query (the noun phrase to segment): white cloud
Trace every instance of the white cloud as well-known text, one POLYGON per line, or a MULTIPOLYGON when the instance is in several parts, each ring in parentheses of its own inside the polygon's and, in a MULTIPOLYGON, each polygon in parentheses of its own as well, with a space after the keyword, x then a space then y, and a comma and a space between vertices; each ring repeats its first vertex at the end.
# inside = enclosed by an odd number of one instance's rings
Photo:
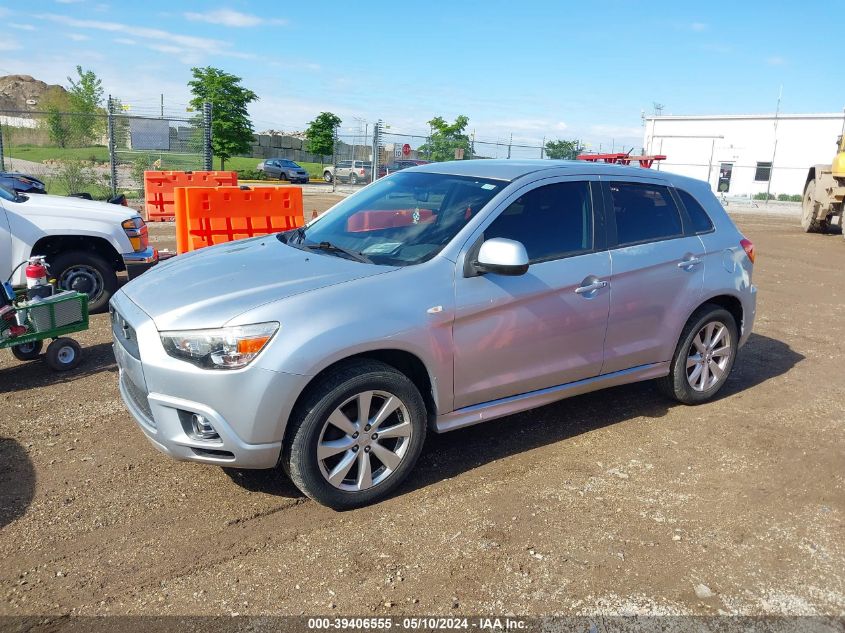
POLYGON ((60 4, 74 4, 83 2, 85 0, 56 0, 54 1, 60 4))
POLYGON ((17 50, 21 48, 21 46, 16 40, 9 38, 0 39, 0 51, 8 51, 17 50))
POLYGON ((777 56, 772 56, 767 58, 766 63, 771 66, 779 66, 783 65, 787 62, 783 57, 777 56))
POLYGON ((90 37, 89 36, 77 33, 70 33, 66 35, 70 39, 77 42, 82 41, 86 41, 90 39, 90 37))
POLYGON ((198 21, 238 28, 258 26, 262 24, 279 25, 287 24, 286 20, 274 18, 263 18, 256 15, 243 13, 228 9, 220 9, 203 13, 188 12, 184 13, 185 18, 192 21, 198 21))
POLYGON ((131 46, 137 44, 136 40, 134 40, 130 38, 125 38, 122 37, 118 38, 114 38, 113 42, 117 43, 131 46))
POLYGON ((18 30, 29 31, 34 31, 37 29, 32 25, 28 24, 14 23, 9 23, 9 26, 13 28, 18 30))
POLYGON ((694 22, 689 25, 690 29, 697 32, 701 32, 707 30, 709 26, 705 23, 699 22, 694 22))

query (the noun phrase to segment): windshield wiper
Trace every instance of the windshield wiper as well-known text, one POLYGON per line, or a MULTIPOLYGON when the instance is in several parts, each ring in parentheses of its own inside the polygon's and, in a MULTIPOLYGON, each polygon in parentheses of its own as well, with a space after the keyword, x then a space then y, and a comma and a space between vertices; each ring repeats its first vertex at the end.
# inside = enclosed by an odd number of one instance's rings
POLYGON ((368 257, 359 252, 344 248, 327 241, 322 241, 324 242, 308 244, 301 241, 301 245, 306 248, 313 250, 322 250, 326 252, 343 254, 359 262, 373 264, 374 262, 368 257))

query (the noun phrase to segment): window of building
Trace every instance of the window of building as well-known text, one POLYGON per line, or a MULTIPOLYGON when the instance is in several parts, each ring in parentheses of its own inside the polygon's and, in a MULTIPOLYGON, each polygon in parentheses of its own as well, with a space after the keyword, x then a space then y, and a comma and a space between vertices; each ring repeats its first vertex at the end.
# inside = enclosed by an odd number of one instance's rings
POLYGON ((705 233, 709 231, 713 228, 712 222, 705 210, 693 195, 681 189, 677 189, 679 196, 690 219, 692 227, 692 232, 699 233, 705 233))
POLYGON ((560 183, 539 187, 526 193, 506 208, 484 231, 484 240, 499 237, 518 241, 523 244, 532 263, 558 258, 577 253, 591 250, 593 246, 592 210, 589 183, 583 181, 560 183))
POLYGON ((626 182, 614 182, 609 184, 614 211, 617 234, 617 244, 621 246, 682 236, 683 231, 679 212, 667 187, 653 184, 626 182))
POLYGON ((754 180, 758 182, 768 182, 771 176, 772 162, 757 162, 754 180))

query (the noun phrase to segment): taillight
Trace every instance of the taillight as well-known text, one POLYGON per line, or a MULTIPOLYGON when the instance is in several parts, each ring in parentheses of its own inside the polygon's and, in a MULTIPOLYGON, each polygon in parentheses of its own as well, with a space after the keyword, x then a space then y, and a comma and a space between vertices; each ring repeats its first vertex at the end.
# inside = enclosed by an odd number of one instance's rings
POLYGON ((362 168, 361 168, 359 173, 361 174, 359 175, 365 175, 365 170, 362 168))
POLYGON ((754 263, 755 259, 755 249, 753 243, 749 240, 744 238, 739 242, 751 262, 754 263))

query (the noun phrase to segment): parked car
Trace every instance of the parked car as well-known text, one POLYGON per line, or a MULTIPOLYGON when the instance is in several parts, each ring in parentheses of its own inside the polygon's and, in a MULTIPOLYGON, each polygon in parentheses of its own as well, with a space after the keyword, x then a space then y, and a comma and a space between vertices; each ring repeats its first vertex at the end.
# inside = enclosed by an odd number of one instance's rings
POLYGON ((379 165, 378 174, 378 179, 387 175, 387 174, 411 167, 422 165, 431 163, 430 161, 415 159, 401 159, 403 160, 398 160, 386 165, 379 165))
POLYGON ((256 169, 264 172, 268 177, 289 181, 292 183, 307 183, 309 179, 307 171, 294 161, 285 159, 268 159, 259 163, 256 169))
POLYGON ((16 172, 0 172, 0 185, 10 190, 22 193, 46 193, 46 186, 44 182, 32 176, 16 172))
POLYGON ((130 280, 158 262, 157 252, 150 246, 145 222, 134 210, 118 204, 91 201, 76 197, 20 194, 0 185, 0 281, 10 280, 14 286, 23 286, 25 282, 25 267, 20 265, 33 255, 46 255, 51 275, 62 289, 75 290, 88 294, 90 311, 104 311, 118 286, 118 272, 126 271, 130 280))
POLYGON ((324 181, 331 183, 336 176, 338 181, 352 184, 365 183, 370 182, 372 171, 372 163, 368 161, 352 160, 338 161, 336 168, 332 165, 328 165, 324 167, 323 175, 324 181))
POLYGON ((688 405, 709 401, 724 384, 755 320, 756 290, 752 283, 754 247, 737 229, 705 182, 639 168, 561 161, 467 160, 412 167, 379 181, 343 201, 302 229, 201 250, 172 260, 123 287, 111 300, 122 399, 146 436, 160 450, 176 458, 230 467, 270 468, 280 464, 303 493, 333 508, 351 508, 383 498, 411 472, 428 432, 444 432, 523 411, 567 397, 630 382, 655 379, 667 395, 688 405))

